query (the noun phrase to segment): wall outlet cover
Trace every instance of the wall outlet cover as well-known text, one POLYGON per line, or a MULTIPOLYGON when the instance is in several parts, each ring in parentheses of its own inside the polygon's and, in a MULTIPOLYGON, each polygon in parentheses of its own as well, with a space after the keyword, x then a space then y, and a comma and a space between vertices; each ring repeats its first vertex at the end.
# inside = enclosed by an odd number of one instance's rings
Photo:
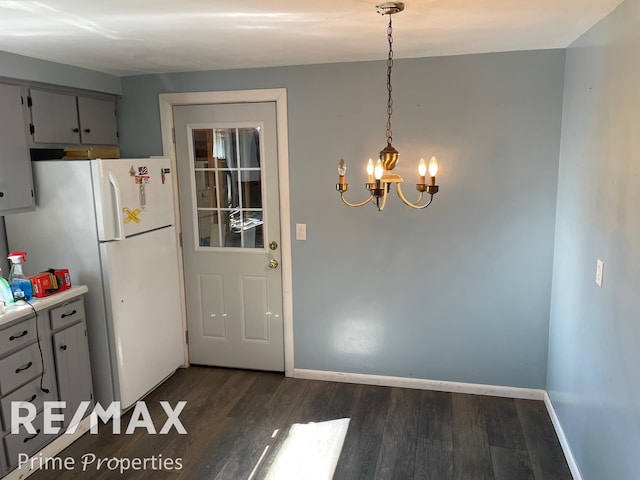
POLYGON ((306 224, 296 224, 296 240, 306 240, 306 224))
POLYGON ((596 284, 600 287, 602 287, 603 277, 603 270, 604 264, 602 260, 598 259, 597 258, 596 275, 596 280, 595 278, 596 284))

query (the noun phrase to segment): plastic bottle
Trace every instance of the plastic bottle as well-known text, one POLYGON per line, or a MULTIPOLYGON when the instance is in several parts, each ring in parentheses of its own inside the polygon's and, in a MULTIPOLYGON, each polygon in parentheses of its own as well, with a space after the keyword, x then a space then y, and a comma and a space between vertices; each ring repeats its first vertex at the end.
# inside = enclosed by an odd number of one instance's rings
POLYGON ((11 252, 7 257, 12 263, 9 279, 9 283, 15 301, 24 300, 31 300, 33 294, 31 281, 25 277, 22 271, 22 262, 26 262, 26 252, 11 252))
POLYGON ((0 302, 3 302, 6 306, 13 302, 13 295, 11 291, 10 286, 7 280, 3 277, 1 268, 0 271, 0 302))

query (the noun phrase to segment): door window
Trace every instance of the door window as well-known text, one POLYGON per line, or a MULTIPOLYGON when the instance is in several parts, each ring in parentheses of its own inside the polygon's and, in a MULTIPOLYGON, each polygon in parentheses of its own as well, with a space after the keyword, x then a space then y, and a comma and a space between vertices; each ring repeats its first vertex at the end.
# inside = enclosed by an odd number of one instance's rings
POLYGON ((194 190, 197 222, 194 226, 196 230, 195 234, 201 248, 264 248, 264 221, 261 154, 261 128, 257 127, 212 128, 192 130, 195 188, 194 190))

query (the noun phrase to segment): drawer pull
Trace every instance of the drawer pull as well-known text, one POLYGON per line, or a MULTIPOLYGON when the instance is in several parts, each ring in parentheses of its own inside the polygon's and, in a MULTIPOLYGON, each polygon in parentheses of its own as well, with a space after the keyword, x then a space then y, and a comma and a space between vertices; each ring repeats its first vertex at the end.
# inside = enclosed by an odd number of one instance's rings
POLYGON ((33 364, 34 363, 30 361, 26 366, 18 368, 15 371, 16 374, 20 373, 22 371, 29 369, 33 364))
POLYGON ((25 443, 26 443, 31 440, 35 438, 39 435, 40 431, 40 429, 37 429, 35 434, 30 437, 26 437, 23 441, 25 443))
POLYGON ((35 395, 34 393, 31 398, 25 402, 27 402, 30 403, 34 401, 37 397, 36 393, 35 395))
POLYGON ((28 330, 24 330, 21 334, 17 335, 14 335, 10 336, 9 340, 12 341, 13 341, 22 337, 23 337, 28 334, 28 330))
POLYGON ((61 317, 61 318, 65 318, 69 316, 75 315, 77 313, 77 309, 76 311, 75 309, 70 312, 62 314, 61 317))
POLYGON ((67 347, 67 345, 61 345, 60 348, 61 350, 66 351, 67 347))

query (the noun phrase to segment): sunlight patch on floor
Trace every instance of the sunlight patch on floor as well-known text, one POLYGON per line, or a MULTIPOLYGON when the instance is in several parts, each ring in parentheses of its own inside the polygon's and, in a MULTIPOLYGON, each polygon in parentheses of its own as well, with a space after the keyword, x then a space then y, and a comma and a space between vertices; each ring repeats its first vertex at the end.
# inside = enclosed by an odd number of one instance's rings
POLYGON ((319 423, 295 424, 290 428, 289 433, 267 474, 266 480, 281 480, 285 479, 306 480, 328 480, 332 479, 340 454, 348 428, 349 418, 343 418, 319 423))

